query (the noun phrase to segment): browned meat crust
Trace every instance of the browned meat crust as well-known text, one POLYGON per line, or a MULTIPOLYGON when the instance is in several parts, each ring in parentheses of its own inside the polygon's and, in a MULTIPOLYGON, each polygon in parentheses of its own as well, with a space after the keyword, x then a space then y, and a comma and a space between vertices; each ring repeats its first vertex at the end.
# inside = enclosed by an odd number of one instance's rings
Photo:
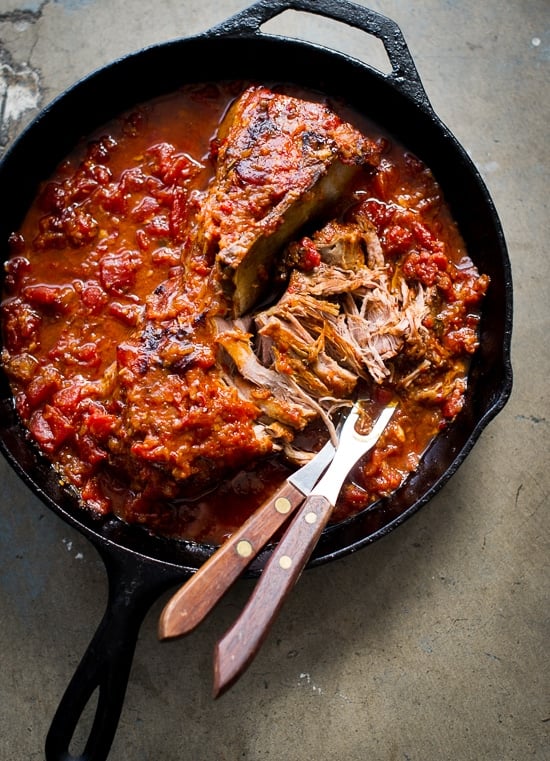
POLYGON ((234 317, 243 314, 256 303, 266 285, 273 257, 310 218, 318 216, 336 201, 359 167, 378 164, 380 147, 340 118, 325 105, 279 94, 260 86, 249 88, 230 109, 221 127, 215 179, 200 212, 198 224, 203 243, 215 256, 222 284, 231 301, 234 317))

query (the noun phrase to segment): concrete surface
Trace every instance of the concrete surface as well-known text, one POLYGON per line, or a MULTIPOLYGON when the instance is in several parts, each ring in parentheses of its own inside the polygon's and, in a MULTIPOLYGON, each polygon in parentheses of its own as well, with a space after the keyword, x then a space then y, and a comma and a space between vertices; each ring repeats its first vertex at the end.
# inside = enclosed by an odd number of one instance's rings
MULTIPOLYGON (((548 165, 550 7, 547 0, 369 0, 369 5, 396 20, 402 28, 434 108, 468 150, 485 179, 501 217, 510 251, 515 280, 514 392, 503 412, 491 423, 458 473, 432 502, 391 536, 355 555, 304 574, 266 643, 244 678, 218 702, 210 699, 212 647, 245 600, 252 582, 240 582, 203 626, 185 641, 161 646, 156 639, 156 622, 164 600, 157 602, 142 627, 124 709, 110 758, 116 761, 306 761, 548 761, 550 719, 548 649, 549 350, 548 165)), ((60 698, 101 616, 107 592, 101 561, 86 541, 43 507, 2 461, 0 465, 0 761, 34 761, 43 758, 44 738, 60 698)), ((36 111, 76 79, 116 57, 152 43, 202 31, 246 6, 246 0, 148 0, 0 0, 0 142, 4 149, 36 111)), ((362 55, 368 47, 362 37, 287 13, 273 27, 362 55)))

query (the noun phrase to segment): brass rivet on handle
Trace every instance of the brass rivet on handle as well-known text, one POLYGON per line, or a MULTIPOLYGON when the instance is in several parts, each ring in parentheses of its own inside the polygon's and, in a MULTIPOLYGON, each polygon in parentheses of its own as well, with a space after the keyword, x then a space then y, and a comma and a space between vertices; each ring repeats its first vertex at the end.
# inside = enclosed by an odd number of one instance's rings
POLYGON ((246 558, 252 554, 253 550, 252 546, 250 542, 246 540, 242 540, 238 542, 236 549, 237 552, 241 557, 246 558))
POLYGON ((314 524, 317 520, 317 515, 315 512, 311 511, 304 516, 304 520, 309 524, 314 524))
POLYGON ((284 497, 279 497, 275 502, 275 509, 281 514, 285 514, 289 512, 291 508, 291 504, 289 500, 284 497))
POLYGON ((292 559, 291 557, 287 555, 283 555, 279 560, 279 564, 280 566, 283 570, 287 570, 291 567, 292 563, 292 559))

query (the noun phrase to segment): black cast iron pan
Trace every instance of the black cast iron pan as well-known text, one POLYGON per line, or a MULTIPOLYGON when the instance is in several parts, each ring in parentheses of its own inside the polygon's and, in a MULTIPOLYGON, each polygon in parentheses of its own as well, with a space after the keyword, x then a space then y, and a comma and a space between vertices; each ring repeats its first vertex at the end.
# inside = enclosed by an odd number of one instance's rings
MULTIPOLYGON (((116 61, 78 82, 41 112, 10 149, 0 166, 3 207, 0 229, 2 262, 8 257, 7 238, 18 227, 39 185, 82 137, 131 106, 189 83, 223 79, 291 82, 338 97, 379 124, 428 164, 442 187, 475 264, 492 278, 481 321, 481 348, 473 359, 466 406, 451 426, 439 436, 424 457, 418 470, 391 499, 325 531, 309 565, 317 565, 354 551, 390 532, 425 504, 456 471, 490 420, 502 409, 512 390, 510 346, 512 323, 512 281, 505 241, 493 203, 483 182, 467 154, 432 109, 399 28, 391 20, 346 0, 262 0, 203 34, 150 47, 116 61), (332 18, 382 40, 393 70, 387 76, 352 58, 317 45, 262 33, 260 26, 289 8, 332 18)), ((166 590, 189 577, 210 555, 214 548, 157 538, 113 518, 98 520, 80 508, 74 496, 60 486, 56 475, 28 438, 15 413, 7 380, 0 372, 0 443, 3 453, 19 475, 47 506, 92 541, 105 562, 110 588, 106 612, 56 712, 46 742, 47 761, 70 761, 69 744, 83 711, 92 696, 98 691, 97 709, 86 747, 78 761, 100 761, 107 758, 120 716, 139 628, 152 603, 166 590)), ((265 562, 266 552, 257 558, 248 573, 258 575, 265 562)))

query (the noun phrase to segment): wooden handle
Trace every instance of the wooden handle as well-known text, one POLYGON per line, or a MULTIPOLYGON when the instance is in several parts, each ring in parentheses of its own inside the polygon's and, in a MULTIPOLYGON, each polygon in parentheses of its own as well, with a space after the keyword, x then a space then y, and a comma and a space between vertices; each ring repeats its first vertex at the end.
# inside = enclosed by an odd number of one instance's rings
POLYGON ((324 496, 313 495, 307 498, 272 554, 247 604, 234 624, 217 644, 214 659, 214 697, 218 697, 235 682, 252 661, 266 637, 287 595, 293 588, 312 553, 332 511, 332 505, 324 496))
POLYGON ((197 571, 171 598, 161 613, 158 630, 159 639, 164 640, 182 636, 193 631, 236 580, 246 567, 304 499, 302 492, 287 481, 283 486, 257 509, 253 514, 197 571))

